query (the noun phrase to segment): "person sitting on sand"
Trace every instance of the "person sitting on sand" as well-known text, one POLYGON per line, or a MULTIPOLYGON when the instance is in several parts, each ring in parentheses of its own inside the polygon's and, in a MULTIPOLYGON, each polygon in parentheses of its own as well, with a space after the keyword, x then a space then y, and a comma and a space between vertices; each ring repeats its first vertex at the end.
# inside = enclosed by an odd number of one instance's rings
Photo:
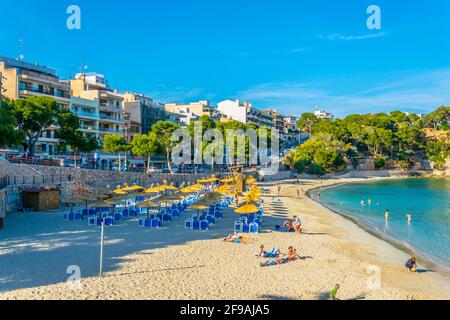
POLYGON ((274 258, 278 257, 280 253, 279 249, 273 248, 272 249, 270 252, 265 251, 264 249, 264 245, 261 245, 260 248, 260 252, 256 255, 257 257, 270 258, 274 258))
POLYGON ((340 300, 336 298, 338 297, 336 297, 338 292, 340 288, 340 285, 338 284, 336 284, 334 288, 330 293, 330 295, 329 295, 331 300, 340 300))
POLYGON ((417 272, 417 268, 416 259, 417 258, 413 257, 411 258, 407 261, 405 265, 409 270, 411 272, 417 272))

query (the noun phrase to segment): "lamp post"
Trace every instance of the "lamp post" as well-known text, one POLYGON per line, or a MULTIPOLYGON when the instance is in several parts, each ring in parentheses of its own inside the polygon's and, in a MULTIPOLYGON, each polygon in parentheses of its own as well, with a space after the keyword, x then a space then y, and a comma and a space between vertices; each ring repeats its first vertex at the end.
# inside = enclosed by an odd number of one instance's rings
MULTIPOLYGON (((128 143, 127 130, 128 132, 128 123, 125 123, 124 128, 124 135, 126 143, 128 143)), ((127 158, 127 154, 128 152, 126 148, 125 151, 125 157, 124 170, 127 171, 128 171, 127 158)))

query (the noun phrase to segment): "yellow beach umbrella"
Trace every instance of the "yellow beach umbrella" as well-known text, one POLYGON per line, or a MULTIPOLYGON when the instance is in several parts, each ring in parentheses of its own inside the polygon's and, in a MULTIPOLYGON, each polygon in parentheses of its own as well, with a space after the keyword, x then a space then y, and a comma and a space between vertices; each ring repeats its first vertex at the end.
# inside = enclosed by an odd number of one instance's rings
POLYGON ((121 186, 119 184, 115 190, 113 190, 114 195, 115 194, 120 195, 126 194, 126 191, 122 190, 121 186))
POLYGON ((228 178, 220 180, 220 182, 227 184, 229 183, 233 183, 234 181, 234 179, 232 178, 228 178))
POLYGON ((251 175, 248 179, 247 177, 246 184, 250 185, 253 184, 254 184, 258 181, 252 176, 251 175))
POLYGON ((259 212, 260 208, 253 204, 249 203, 248 203, 244 205, 235 210, 235 213, 240 214, 247 214, 247 215, 259 212))
POLYGON ((135 183, 134 183, 132 187, 131 186, 132 191, 135 191, 144 190, 144 188, 140 186, 135 183))

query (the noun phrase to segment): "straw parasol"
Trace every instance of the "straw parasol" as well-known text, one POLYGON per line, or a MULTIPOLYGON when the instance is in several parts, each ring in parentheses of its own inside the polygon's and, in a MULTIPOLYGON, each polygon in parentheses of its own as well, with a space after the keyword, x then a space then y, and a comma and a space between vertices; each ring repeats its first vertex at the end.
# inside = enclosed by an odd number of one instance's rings
POLYGON ((73 207, 77 205, 81 205, 85 203, 85 202, 80 199, 72 198, 74 199, 70 199, 63 202, 64 203, 70 205, 71 209, 71 213, 73 213, 73 207))
POLYGON ((248 215, 259 212, 260 208, 257 206, 253 204, 249 203, 246 204, 240 207, 235 210, 235 213, 240 214, 244 214, 248 215))
POLYGON ((149 200, 146 201, 142 203, 137 205, 138 207, 147 209, 147 219, 149 219, 149 214, 148 209, 153 209, 158 208, 158 209, 160 208, 160 204, 154 202, 149 200))
POLYGON ((126 194, 126 191, 122 190, 120 185, 119 184, 115 190, 113 190, 113 191, 114 194, 118 195, 122 195, 126 194))

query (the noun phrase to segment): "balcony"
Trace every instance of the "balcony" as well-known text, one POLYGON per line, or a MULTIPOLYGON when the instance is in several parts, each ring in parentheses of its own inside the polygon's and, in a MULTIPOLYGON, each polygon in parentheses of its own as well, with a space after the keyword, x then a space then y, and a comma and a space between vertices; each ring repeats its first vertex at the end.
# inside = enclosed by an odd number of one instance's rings
POLYGON ((70 99, 70 94, 69 94, 65 92, 52 91, 44 89, 35 88, 31 87, 19 87, 19 91, 23 92, 24 94, 28 94, 32 95, 36 93, 39 94, 51 96, 56 98, 69 99, 70 99))
POLYGON ((99 131, 99 127, 86 125, 80 125, 80 130, 92 132, 97 132, 99 131))
POLYGON ((121 111, 121 107, 115 105, 102 103, 101 105, 100 103, 100 110, 103 111, 116 113, 120 113, 121 111))
POLYGON ((85 118, 100 119, 100 115, 95 113, 83 111, 75 111, 71 110, 74 114, 81 118, 85 118))
POLYGON ((124 134, 124 130, 122 129, 114 129, 101 127, 100 129, 99 127, 99 131, 102 133, 115 134, 124 134))
POLYGON ((100 113, 99 118, 100 120, 104 120, 117 122, 122 123, 123 121, 123 119, 117 117, 117 116, 101 114, 100 113))

